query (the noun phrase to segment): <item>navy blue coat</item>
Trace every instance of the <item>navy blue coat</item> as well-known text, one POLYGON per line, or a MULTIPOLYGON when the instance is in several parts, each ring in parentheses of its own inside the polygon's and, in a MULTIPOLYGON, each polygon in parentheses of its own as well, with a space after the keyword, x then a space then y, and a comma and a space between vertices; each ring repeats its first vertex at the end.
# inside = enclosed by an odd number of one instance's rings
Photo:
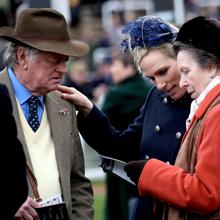
MULTIPOLYGON (((145 103, 141 109, 140 114, 128 128, 125 132, 120 132, 114 129, 109 123, 107 117, 94 106, 89 115, 85 119, 79 112, 78 117, 78 124, 79 130, 86 142, 99 153, 126 161, 145 159, 146 157, 159 159, 163 161, 173 164, 180 146, 181 140, 185 131, 185 122, 189 114, 190 106, 192 100, 186 95, 178 101, 174 101, 163 92, 158 90, 154 87, 149 93, 145 103)), ((157 211, 153 218, 153 200, 150 196, 146 198, 139 198, 136 203, 137 205, 136 211, 133 219, 142 220, 151 219, 161 219, 160 215, 162 212, 157 205, 157 211)))

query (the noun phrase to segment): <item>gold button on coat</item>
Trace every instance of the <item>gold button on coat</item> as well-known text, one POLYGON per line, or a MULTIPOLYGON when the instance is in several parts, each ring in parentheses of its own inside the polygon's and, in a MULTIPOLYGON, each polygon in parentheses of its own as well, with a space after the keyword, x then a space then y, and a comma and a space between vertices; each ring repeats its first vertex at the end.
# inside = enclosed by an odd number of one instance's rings
POLYGON ((177 132, 176 134, 176 138, 179 139, 180 139, 182 134, 180 133, 182 132, 177 132))
POLYGON ((166 104, 168 103, 168 99, 166 97, 163 99, 163 103, 166 104))
POLYGON ((161 126, 157 125, 155 127, 155 132, 159 132, 160 131, 160 127, 161 126))
POLYGON ((149 160, 149 156, 147 155, 145 155, 145 159, 148 160, 149 160))

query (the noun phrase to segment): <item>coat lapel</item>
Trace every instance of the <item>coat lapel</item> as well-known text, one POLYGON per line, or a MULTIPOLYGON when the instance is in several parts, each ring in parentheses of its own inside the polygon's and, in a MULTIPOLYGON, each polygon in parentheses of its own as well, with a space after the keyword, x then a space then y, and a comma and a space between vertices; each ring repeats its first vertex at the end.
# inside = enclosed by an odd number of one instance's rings
MULTIPOLYGON (((61 187, 65 201, 69 200, 70 196, 68 192, 68 190, 70 187, 70 147, 72 146, 69 146, 71 142, 70 138, 71 136, 70 134, 72 129, 70 124, 72 120, 69 111, 65 112, 68 108, 70 106, 61 106, 59 103, 57 96, 52 92, 52 93, 47 94, 45 98, 45 104, 47 111, 47 115, 51 130, 52 136, 55 146, 55 150, 57 163, 59 174, 60 179, 61 187)), ((64 105, 66 104, 65 102, 64 105)))

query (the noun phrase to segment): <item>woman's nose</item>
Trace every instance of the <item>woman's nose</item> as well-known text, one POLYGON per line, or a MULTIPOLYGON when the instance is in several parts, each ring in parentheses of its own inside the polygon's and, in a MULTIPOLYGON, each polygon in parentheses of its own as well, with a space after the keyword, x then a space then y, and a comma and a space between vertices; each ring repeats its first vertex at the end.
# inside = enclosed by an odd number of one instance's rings
POLYGON ((182 75, 181 75, 179 83, 179 87, 183 88, 186 87, 187 83, 184 76, 182 75))
POLYGON ((157 88, 160 90, 164 89, 166 85, 166 82, 159 80, 157 80, 156 83, 157 88))

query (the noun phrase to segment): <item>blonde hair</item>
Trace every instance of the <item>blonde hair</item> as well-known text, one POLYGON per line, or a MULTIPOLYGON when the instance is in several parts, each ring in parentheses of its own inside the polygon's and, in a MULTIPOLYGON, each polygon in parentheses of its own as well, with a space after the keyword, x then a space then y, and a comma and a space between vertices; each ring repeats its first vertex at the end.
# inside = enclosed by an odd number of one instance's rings
POLYGON ((155 50, 159 50, 163 53, 170 57, 175 59, 176 57, 175 53, 173 49, 173 47, 171 43, 163 43, 165 44, 161 44, 163 45, 147 48, 149 47, 137 47, 135 48, 130 52, 132 57, 133 57, 134 62, 139 72, 143 72, 142 71, 140 67, 140 63, 143 57, 144 57, 150 53, 148 52, 155 50))

